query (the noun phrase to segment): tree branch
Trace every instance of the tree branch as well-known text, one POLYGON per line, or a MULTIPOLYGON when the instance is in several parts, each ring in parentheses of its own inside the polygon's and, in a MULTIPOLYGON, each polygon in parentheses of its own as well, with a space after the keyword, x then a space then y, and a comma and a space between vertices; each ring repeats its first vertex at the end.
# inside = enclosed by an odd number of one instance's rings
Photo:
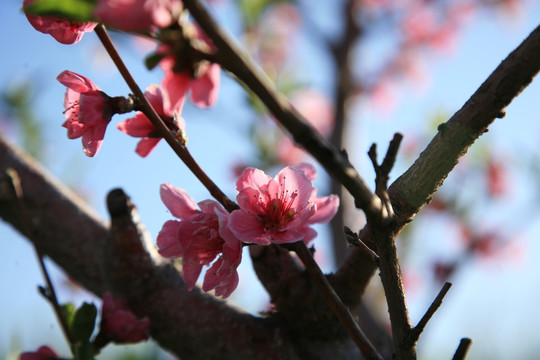
MULTIPOLYGON (((293 342, 282 340, 281 334, 271 322, 240 312, 210 295, 202 293, 197 288, 190 292, 175 268, 168 264, 160 264, 152 255, 154 244, 146 243, 144 253, 132 242, 135 238, 140 242, 142 233, 132 220, 120 211, 113 211, 113 229, 110 233, 105 224, 82 200, 52 177, 28 156, 8 143, 0 136, 0 174, 12 167, 20 176, 24 196, 23 203, 34 237, 30 239, 41 252, 47 255, 83 286, 99 296, 109 289, 125 298, 138 316, 148 316, 151 320, 151 336, 164 347, 181 357, 196 359, 235 359, 242 358, 265 359, 282 359, 282 354, 289 359, 296 359, 293 342), (276 342, 282 344, 279 348, 275 346, 276 342)), ((0 216, 23 234, 22 224, 14 209, 12 197, 6 182, 0 182, 0 216)))
MULTIPOLYGON (((538 27, 500 64, 458 112, 453 115, 448 122, 439 126, 439 131, 411 167, 390 186, 389 193, 396 216, 397 233, 430 201, 433 194, 442 184, 459 159, 478 138, 488 130, 488 126, 497 118, 504 116, 504 109, 532 80, 540 69, 540 27, 538 27)), ((369 259, 361 248, 353 248, 343 265, 336 274, 336 282, 347 288, 337 288, 337 292, 348 291, 360 297, 376 268, 375 263, 369 259)), ((364 243, 372 248, 374 244, 371 227, 367 225, 359 234, 364 243)))
POLYGON ((266 106, 281 125, 287 129, 296 143, 300 145, 316 158, 323 167, 341 183, 354 197, 356 206, 364 211, 368 218, 379 219, 381 215, 381 201, 374 195, 346 157, 325 139, 295 110, 287 99, 277 91, 275 87, 264 74, 251 58, 249 58, 217 24, 200 2, 196 0, 184 0, 184 5, 190 12, 200 26, 209 37, 218 50, 216 54, 216 59, 222 67, 232 73, 252 90, 266 106))

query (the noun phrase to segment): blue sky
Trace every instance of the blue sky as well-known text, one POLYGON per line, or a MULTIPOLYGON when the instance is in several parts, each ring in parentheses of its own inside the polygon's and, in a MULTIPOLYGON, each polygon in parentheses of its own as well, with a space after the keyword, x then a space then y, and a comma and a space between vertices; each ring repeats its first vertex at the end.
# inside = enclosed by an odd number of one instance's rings
MULTIPOLYGON (((4 47, 0 77, 2 87, 15 86, 18 82, 30 79, 36 83, 36 111, 44 128, 43 137, 47 145, 43 158, 47 168, 55 175, 84 194, 102 217, 107 218, 104 199, 110 189, 121 185, 138 207, 141 218, 154 237, 170 216, 158 197, 159 184, 166 182, 187 189, 196 201, 208 198, 206 191, 183 166, 163 143, 145 160, 133 153, 137 140, 126 136, 111 127, 107 132, 104 144, 96 158, 88 158, 83 154, 79 140, 68 141, 63 127, 62 100, 65 88, 54 80, 60 72, 67 69, 86 75, 111 96, 129 94, 128 89, 103 52, 94 34, 87 34, 80 44, 65 46, 34 30, 19 11, 20 1, 6 1, 0 16, 0 42, 4 47)), ((420 352, 427 358, 450 358, 462 335, 476 339, 472 351, 479 358, 507 358, 514 351, 534 352, 540 352, 527 344, 540 343, 540 331, 522 331, 537 328, 540 316, 537 274, 540 270, 533 260, 540 252, 537 242, 539 217, 532 214, 533 221, 521 232, 527 253, 520 264, 500 264, 488 267, 472 263, 463 270, 463 276, 458 276, 441 312, 433 319, 420 345, 420 352)), ((384 115, 366 105, 358 105, 359 118, 351 132, 356 140, 349 153, 362 174, 371 182, 372 172, 365 153, 373 141, 383 148, 396 130, 406 133, 432 131, 423 124, 429 115, 442 109, 450 114, 459 109, 490 73, 538 24, 540 9, 537 4, 510 23, 492 14, 481 16, 467 26, 454 53, 429 56, 424 67, 432 79, 424 91, 400 87, 399 104, 393 113, 384 115)), ((49 340, 55 345, 61 343, 61 336, 49 306, 37 295, 36 286, 43 282, 31 247, 7 225, 0 223, 0 288, 4 294, 0 299, 0 357, 11 345, 15 335, 21 336, 19 347, 32 349, 49 340)), ((225 75, 218 104, 211 110, 201 111, 189 106, 185 111, 190 150, 208 173, 225 192, 235 198, 234 181, 230 167, 238 159, 244 159, 252 149, 245 135, 253 115, 243 106, 243 90, 225 75)), ((496 142, 498 152, 538 151, 540 82, 537 78, 507 110, 507 117, 497 122, 486 136, 488 141, 496 142)), ((260 311, 266 299, 245 261, 239 287, 232 300, 250 311, 260 311)), ((123 38, 120 50, 142 87, 159 82, 162 73, 146 71, 140 61, 141 53, 131 49, 129 40, 123 38)), ((324 91, 331 81, 331 74, 319 73, 317 69, 325 68, 325 57, 312 56, 302 76, 324 91)), ((419 318, 439 289, 426 289, 409 297, 413 323, 419 318)), ((17 138, 16 131, 0 129, 7 136, 17 138)), ((230 19, 235 14, 225 10, 219 16, 230 19)), ((317 54, 317 47, 305 47, 304 52, 317 54)), ((60 293, 66 301, 70 293, 64 290, 60 293)), ((315 245, 324 249, 324 238, 315 245)), ((403 162, 398 167, 404 169, 410 164, 403 162)), ((517 196, 527 196, 523 189, 517 196)), ((89 299, 76 295, 77 300, 89 299)))

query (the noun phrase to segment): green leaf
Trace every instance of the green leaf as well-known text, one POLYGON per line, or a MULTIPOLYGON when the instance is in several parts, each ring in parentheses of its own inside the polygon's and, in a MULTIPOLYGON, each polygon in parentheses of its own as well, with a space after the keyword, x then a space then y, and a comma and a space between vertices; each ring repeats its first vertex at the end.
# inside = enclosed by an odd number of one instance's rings
POLYGON ((81 22, 90 21, 93 19, 92 14, 96 5, 96 0, 39 0, 41 1, 36 1, 24 7, 24 11, 29 14, 45 16, 65 18, 73 22, 81 22))
POLYGON ((97 310, 94 304, 89 304, 85 302, 77 310, 74 315, 73 320, 71 324, 70 329, 72 333, 74 341, 83 343, 88 341, 94 330, 95 322, 97 314, 97 310))
POLYGON ((65 318, 68 325, 71 326, 76 309, 73 303, 70 302, 62 305, 61 304, 61 308, 64 318, 65 318))
POLYGON ((164 54, 154 53, 152 53, 146 57, 144 61, 145 61, 145 65, 148 70, 150 70, 154 69, 165 56, 164 54))
POLYGON ((74 349, 73 354, 75 358, 75 360, 90 360, 94 359, 94 350, 91 342, 87 340, 81 343, 74 345, 72 349, 74 349))

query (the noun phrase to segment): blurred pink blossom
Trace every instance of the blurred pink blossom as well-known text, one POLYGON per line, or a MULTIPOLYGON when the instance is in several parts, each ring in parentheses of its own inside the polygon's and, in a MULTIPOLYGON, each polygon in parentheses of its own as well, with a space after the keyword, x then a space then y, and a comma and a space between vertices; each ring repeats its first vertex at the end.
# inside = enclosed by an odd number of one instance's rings
POLYGON ((40 346, 36 352, 25 352, 19 355, 19 360, 51 360, 58 359, 58 356, 50 347, 46 346, 40 346))
POLYGON ((111 98, 98 88, 91 80, 79 74, 67 70, 58 75, 57 80, 67 87, 64 99, 65 115, 67 119, 62 126, 68 129, 68 138, 73 139, 82 137, 83 151, 87 156, 92 157, 96 155, 103 141, 106 129, 110 121, 113 114, 110 102, 111 98))
POLYGON ((129 31, 141 31, 151 29, 155 27, 162 28, 169 26, 173 21, 175 15, 180 14, 183 6, 181 0, 98 0, 97 6, 94 12, 95 17, 105 24, 120 30, 129 31))
POLYGON ((233 211, 230 217, 230 228, 235 235, 244 242, 262 245, 290 243, 302 240, 308 243, 316 236, 316 232, 308 225, 315 223, 326 223, 336 214, 339 204, 339 198, 334 195, 323 197, 316 197, 316 189, 311 185, 316 176, 315 168, 307 164, 302 164, 296 167, 287 167, 283 169, 272 179, 261 170, 253 168, 245 168, 237 183, 237 200, 240 210, 233 211))
MULTIPOLYGON (((65 19, 53 17, 45 17, 27 14, 25 13, 26 16, 31 25, 38 31, 50 35, 62 44, 73 44, 80 41, 85 32, 93 31, 97 23, 91 22, 71 22, 65 19)), ((40 0, 23 0, 23 7, 35 2, 40 0)))
POLYGON ((125 301, 120 298, 114 299, 111 293, 107 292, 103 296, 101 327, 101 333, 109 339, 117 343, 135 343, 147 340, 149 337, 148 329, 151 322, 147 316, 139 320, 129 309, 125 301))
MULTIPOLYGON (((119 130, 133 137, 137 137, 142 138, 139 142, 136 148, 136 153, 145 158, 155 147, 159 142, 162 139, 157 130, 144 113, 138 112, 135 116, 119 123, 117 127, 119 130)), ((162 118, 171 131, 177 132, 185 129, 185 121, 178 114, 182 110, 181 108, 174 112, 167 111, 165 107, 165 97, 160 88, 156 85, 150 85, 145 92, 145 96, 156 111, 162 118)))
POLYGON ((241 261, 242 249, 242 244, 229 228, 229 213, 218 203, 212 200, 206 200, 198 203, 199 210, 191 197, 183 190, 166 183, 160 187, 160 197, 173 216, 182 221, 169 220, 163 226, 157 238, 158 251, 163 256, 169 258, 182 257, 183 279, 192 290, 204 266, 208 266, 217 258, 217 259, 206 272, 202 288, 205 292, 214 289, 216 296, 228 297, 236 288, 239 280, 236 270, 241 261))
POLYGON ((159 63, 164 73, 164 77, 161 83, 162 87, 166 90, 169 96, 167 100, 166 108, 173 109, 182 108, 187 92, 191 90, 190 100, 197 106, 201 108, 206 108, 214 105, 217 101, 220 82, 220 68, 219 64, 213 63, 205 63, 201 65, 200 75, 196 78, 192 78, 188 70, 180 72, 174 72, 175 60, 173 56, 167 56, 159 63))

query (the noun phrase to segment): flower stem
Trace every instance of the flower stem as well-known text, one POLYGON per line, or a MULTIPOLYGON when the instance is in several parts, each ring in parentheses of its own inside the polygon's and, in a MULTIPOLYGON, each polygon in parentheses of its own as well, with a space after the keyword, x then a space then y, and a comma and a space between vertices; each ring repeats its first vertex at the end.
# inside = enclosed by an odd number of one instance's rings
POLYGON ((131 90, 141 103, 142 108, 141 110, 148 118, 177 155, 197 178, 207 188, 211 195, 225 207, 229 212, 237 209, 237 205, 225 195, 215 183, 211 180, 194 159, 184 144, 180 143, 171 132, 152 106, 145 97, 144 94, 127 68, 111 40, 104 25, 100 24, 95 28, 95 32, 117 68, 131 90))
POLYGON ((306 245, 303 241, 299 241, 291 245, 304 265, 306 269, 314 281, 321 291, 323 296, 329 305, 331 309, 345 328, 352 339, 356 344, 366 359, 383 359, 360 328, 347 307, 343 303, 328 281, 315 261, 306 245))

